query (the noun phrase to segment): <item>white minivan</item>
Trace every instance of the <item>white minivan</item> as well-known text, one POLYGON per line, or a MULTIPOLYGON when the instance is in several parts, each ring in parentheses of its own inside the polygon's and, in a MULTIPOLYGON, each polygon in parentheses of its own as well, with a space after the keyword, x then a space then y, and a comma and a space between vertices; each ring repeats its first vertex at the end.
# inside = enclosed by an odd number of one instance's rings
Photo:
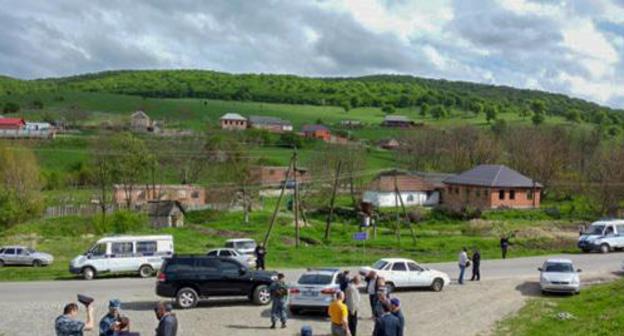
POLYGON ((154 271, 160 269, 164 258, 172 256, 174 252, 173 237, 170 235, 155 235, 151 236, 118 236, 106 237, 99 240, 84 254, 73 259, 70 263, 70 272, 74 274, 80 274, 85 279, 90 280, 103 273, 137 273, 142 277, 148 277, 156 273, 154 271))

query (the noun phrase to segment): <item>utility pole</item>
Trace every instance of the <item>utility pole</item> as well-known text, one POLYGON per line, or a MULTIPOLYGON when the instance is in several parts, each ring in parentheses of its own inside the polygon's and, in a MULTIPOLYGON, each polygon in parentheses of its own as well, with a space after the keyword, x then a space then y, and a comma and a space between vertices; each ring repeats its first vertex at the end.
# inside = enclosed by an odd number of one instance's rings
POLYGON ((286 186, 286 181, 288 181, 289 175, 292 168, 293 162, 293 158, 291 158, 285 176, 285 181, 282 186, 274 211, 271 218, 270 223, 263 241, 263 244, 265 248, 268 246, 268 241, 274 225, 279 209, 280 204, 284 194, 286 186))
POLYGON ((297 152, 295 147, 293 154, 292 162, 294 179, 294 190, 293 205, 292 203, 293 209, 294 218, 295 226, 295 247, 297 248, 299 247, 300 239, 299 215, 299 201, 298 199, 299 195, 298 191, 297 168, 297 152))
POLYGON ((398 210, 400 196, 398 192, 397 173, 396 169, 394 172, 395 199, 395 205, 396 223, 395 232, 397 240, 397 242, 400 246, 401 234, 401 228, 400 221, 399 208, 398 210))
POLYGON ((330 228, 333 215, 335 199, 339 180, 339 177, 342 165, 342 161, 338 161, 338 163, 336 167, 335 178, 331 197, 330 202, 330 207, 326 222, 326 224, 324 238, 327 241, 329 238, 330 228))
POLYGON ((405 219, 408 224, 408 228, 409 228, 413 243, 414 244, 416 244, 416 235, 412 225, 410 221, 403 201, 399 190, 398 185, 395 177, 395 192, 398 196, 399 201, 400 199, 401 208, 402 206, 403 215, 405 219))

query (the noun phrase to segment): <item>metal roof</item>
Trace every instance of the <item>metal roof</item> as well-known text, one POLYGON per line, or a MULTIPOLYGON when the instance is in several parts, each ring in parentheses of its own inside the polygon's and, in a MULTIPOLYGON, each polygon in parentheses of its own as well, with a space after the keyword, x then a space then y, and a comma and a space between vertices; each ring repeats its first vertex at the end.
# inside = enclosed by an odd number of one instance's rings
POLYGON ((479 166, 455 176, 444 180, 444 183, 451 184, 470 185, 492 187, 520 187, 525 188, 542 187, 542 185, 532 179, 525 176, 514 170, 503 165, 479 165, 479 166))
POLYGON ((306 132, 325 131, 329 130, 324 126, 322 125, 306 125, 303 127, 303 131, 306 132))
POLYGON ((273 125, 290 125, 292 124, 288 121, 284 120, 280 118, 268 116, 250 116, 248 121, 252 124, 273 125))
POLYGON ((399 122, 411 122, 411 121, 408 117, 401 115, 387 115, 384 117, 384 121, 399 122))
POLYGON ((227 113, 221 117, 220 120, 243 120, 243 121, 247 120, 247 119, 239 114, 235 113, 227 113))

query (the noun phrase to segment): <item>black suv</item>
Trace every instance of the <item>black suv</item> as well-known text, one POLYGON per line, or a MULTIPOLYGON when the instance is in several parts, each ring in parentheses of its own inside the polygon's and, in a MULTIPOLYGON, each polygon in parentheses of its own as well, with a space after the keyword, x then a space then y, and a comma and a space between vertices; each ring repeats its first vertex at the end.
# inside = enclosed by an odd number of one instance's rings
POLYGON ((165 259, 157 277, 156 294, 162 297, 175 298, 178 306, 185 309, 195 307, 200 299, 212 296, 247 296, 254 304, 265 305, 271 303, 271 298, 268 287, 276 277, 276 273, 250 270, 246 266, 231 258, 200 255, 174 255, 173 257, 165 259))

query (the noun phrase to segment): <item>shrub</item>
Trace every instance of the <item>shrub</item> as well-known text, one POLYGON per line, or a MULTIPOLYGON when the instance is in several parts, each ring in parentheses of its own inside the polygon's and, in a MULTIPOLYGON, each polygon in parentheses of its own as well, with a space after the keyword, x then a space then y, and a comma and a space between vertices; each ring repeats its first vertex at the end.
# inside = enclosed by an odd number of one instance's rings
POLYGON ((114 233, 119 234, 137 231, 145 227, 146 220, 144 215, 124 210, 120 210, 109 216, 104 218, 100 216, 96 217, 94 224, 96 233, 100 235, 114 233))

